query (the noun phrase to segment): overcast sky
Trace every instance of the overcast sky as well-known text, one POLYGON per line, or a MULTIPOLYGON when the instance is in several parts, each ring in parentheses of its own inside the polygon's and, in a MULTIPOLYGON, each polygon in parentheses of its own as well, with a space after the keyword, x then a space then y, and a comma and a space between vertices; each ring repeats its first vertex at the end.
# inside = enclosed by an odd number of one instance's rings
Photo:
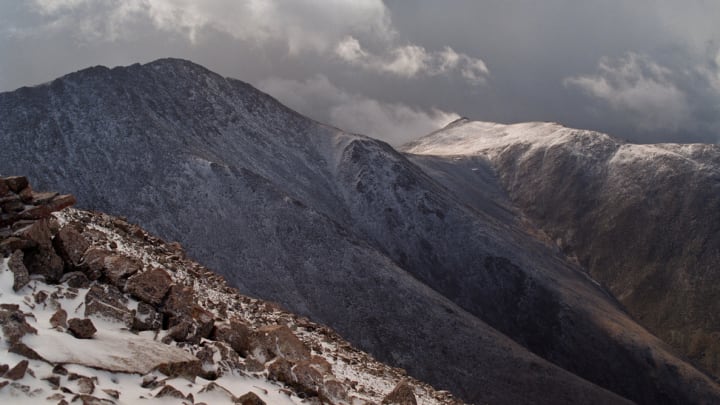
POLYGON ((163 57, 180 57, 199 63, 221 74, 249 82, 312 118, 398 144, 436 129, 459 116, 499 122, 554 121, 570 126, 598 130, 635 141, 720 142, 720 1, 604 0, 443 0, 16 0, 0 0, 0 92, 40 83, 92 65, 114 66, 148 62, 163 57))

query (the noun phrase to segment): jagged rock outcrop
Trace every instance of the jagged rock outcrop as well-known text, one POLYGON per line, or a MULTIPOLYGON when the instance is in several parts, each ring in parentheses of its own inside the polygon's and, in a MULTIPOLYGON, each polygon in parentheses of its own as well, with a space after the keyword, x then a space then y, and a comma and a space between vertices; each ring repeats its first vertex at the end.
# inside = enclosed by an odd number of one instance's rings
MULTIPOLYGON (((350 346, 329 329, 277 309, 274 305, 239 295, 218 276, 186 258, 179 244, 167 244, 123 220, 96 213, 68 210, 22 223, 23 229, 41 223, 40 231, 13 233, 11 226, 0 227, 2 234, 34 242, 14 247, 55 249, 65 272, 61 277, 36 271, 24 285, 14 288, 19 273, 9 265, 23 259, 22 249, 0 259, 0 338, 8 343, 8 351, 0 351, 0 403, 8 398, 26 398, 35 402, 105 404, 130 403, 154 397, 178 403, 279 404, 315 403, 319 404, 378 403, 387 393, 385 387, 405 378, 403 372, 379 363, 350 346), (28 358, 12 365, 4 364, 11 354, 28 358), (111 380, 92 374, 93 368, 112 374, 111 380), (282 363, 285 373, 272 373, 273 366, 282 363), (173 378, 186 378, 187 384, 168 383, 173 378)), ((416 380, 409 382, 428 404, 461 404, 453 397, 416 380)))

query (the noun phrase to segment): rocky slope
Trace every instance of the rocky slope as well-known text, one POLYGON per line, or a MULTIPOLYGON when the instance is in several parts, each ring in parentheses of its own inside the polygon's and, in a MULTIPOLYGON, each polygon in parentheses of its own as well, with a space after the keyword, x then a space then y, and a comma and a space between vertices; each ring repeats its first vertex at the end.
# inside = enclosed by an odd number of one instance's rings
MULTIPOLYGON (((720 320, 716 315, 720 309, 720 274, 717 270, 720 261, 720 148, 716 145, 690 145, 670 144, 640 145, 630 144, 600 133, 567 128, 551 123, 532 123, 508 125, 460 120, 447 128, 404 147, 411 154, 437 156, 412 158, 425 161, 432 159, 450 163, 438 171, 446 178, 459 172, 470 173, 474 167, 491 167, 515 205, 562 250, 588 270, 591 276, 609 288, 639 322, 716 376, 720 376, 720 320)), ((463 190, 482 188, 486 183, 477 176, 462 185, 463 190)))
POLYGON ((384 143, 328 127, 301 116, 242 82, 226 79, 186 61, 161 60, 149 64, 111 69, 99 67, 77 72, 42 86, 0 94, 0 154, 0 172, 27 173, 42 187, 67 190, 78 196, 82 206, 125 215, 167 239, 181 241, 191 256, 219 271, 240 291, 277 302, 299 314, 327 324, 364 350, 468 401, 482 403, 619 403, 623 397, 641 403, 710 403, 720 398, 720 388, 628 317, 614 299, 573 264, 528 233, 491 175, 484 178, 488 186, 472 204, 384 143))
POLYGON ((3 331, 0 352, 0 400, 4 403, 34 403, 133 404, 142 399, 172 403, 298 404, 305 403, 364 404, 378 403, 411 404, 461 404, 449 395, 406 376, 403 370, 387 367, 352 347, 330 329, 278 309, 275 305, 241 295, 220 277, 188 259, 178 243, 168 244, 122 219, 100 213, 68 209, 54 214, 50 213, 72 202, 70 196, 51 196, 47 193, 33 193, 21 177, 0 180, 0 185, 10 184, 2 198, 23 194, 23 210, 3 210, 4 226, 0 228, 0 247, 7 257, 0 259, 0 325, 3 331))

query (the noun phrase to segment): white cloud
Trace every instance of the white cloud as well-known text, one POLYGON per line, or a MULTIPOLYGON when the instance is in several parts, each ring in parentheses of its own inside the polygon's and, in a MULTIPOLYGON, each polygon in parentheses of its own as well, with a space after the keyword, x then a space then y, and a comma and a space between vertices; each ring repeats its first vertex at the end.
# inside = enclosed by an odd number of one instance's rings
POLYGON ((310 79, 299 81, 274 78, 259 83, 259 87, 301 113, 310 114, 317 111, 326 111, 325 115, 316 118, 348 131, 365 134, 398 145, 409 141, 440 128, 459 117, 457 114, 436 109, 424 110, 416 109, 400 103, 388 103, 349 93, 333 84, 325 76, 319 75, 310 79))
POLYGON ((89 34, 109 40, 132 34, 126 27, 142 19, 149 20, 158 29, 183 35, 192 41, 197 41, 203 32, 208 29, 220 31, 239 39, 254 41, 261 44, 267 41, 281 41, 286 44, 291 54, 309 50, 322 52, 332 47, 349 32, 357 34, 371 34, 378 38, 388 38, 394 34, 387 9, 381 0, 232 0, 33 0, 33 9, 48 18, 51 24, 62 22, 62 28, 82 29, 84 34, 89 34))
POLYGON ((676 130, 689 119, 690 109, 685 94, 672 80, 672 71, 652 61, 647 56, 631 52, 616 60, 603 58, 599 61, 597 74, 577 76, 565 79, 565 85, 577 87, 589 95, 604 101, 614 110, 628 113, 637 127, 644 130, 676 130))
POLYGON ((346 36, 335 48, 336 55, 344 61, 352 65, 379 72, 388 73, 403 77, 410 78, 422 75, 435 76, 457 71, 471 84, 476 85, 484 83, 489 75, 489 71, 484 61, 458 52, 447 46, 441 51, 432 52, 419 45, 389 46, 382 55, 374 54, 364 49, 356 37, 346 36))
POLYGON ((163 32, 187 38, 192 44, 205 45, 202 41, 213 32, 221 32, 239 40, 247 41, 261 48, 271 44, 284 44, 291 56, 311 52, 330 58, 338 57, 349 65, 408 78, 424 75, 433 76, 455 73, 473 85, 484 83, 489 73, 484 61, 455 51, 449 47, 433 52, 413 43, 396 45, 397 35, 392 23, 389 10, 381 0, 98 0, 31 0, 30 8, 44 18, 42 27, 25 27, 29 36, 39 32, 51 34, 72 31, 80 42, 103 41, 115 41, 123 39, 139 40, 136 26, 145 24, 163 32), (358 38, 373 44, 380 50, 378 55, 363 49, 358 38))

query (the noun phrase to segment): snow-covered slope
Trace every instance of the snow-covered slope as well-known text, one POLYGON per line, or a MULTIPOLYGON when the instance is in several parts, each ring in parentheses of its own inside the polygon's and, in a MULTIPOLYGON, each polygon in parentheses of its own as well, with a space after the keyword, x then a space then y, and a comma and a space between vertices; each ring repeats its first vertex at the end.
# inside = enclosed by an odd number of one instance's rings
MULTIPOLYGON (((591 275, 608 287, 643 325, 717 376, 719 369, 720 340, 715 332, 720 326, 714 314, 720 309, 720 295, 716 287, 720 281, 720 251, 720 149, 717 145, 695 144, 630 144, 600 133, 568 128, 552 123, 527 123, 510 125, 459 120, 446 128, 405 146, 404 150, 414 155, 413 160, 425 161, 430 158, 450 163, 441 172, 445 179, 470 171, 469 162, 480 162, 496 173, 502 185, 521 212, 543 231, 553 243, 588 269, 591 275)), ((485 187, 485 181, 475 177, 475 182, 469 181, 463 184, 461 193, 485 187)), ((453 188, 452 182, 441 181, 453 188)))
POLYGON ((279 309, 273 304, 242 296, 217 275, 185 257, 184 251, 176 244, 168 244, 122 219, 103 214, 67 209, 52 216, 47 210, 32 220, 13 220, 11 226, 0 227, 0 250, 11 255, 0 258, 0 402, 7 404, 67 403, 112 404, 158 403, 261 404, 354 404, 393 403, 393 394, 421 404, 461 404, 453 396, 406 376, 404 371, 384 365, 353 347, 328 328, 279 309), (65 273, 58 282, 44 275, 49 265, 42 257, 61 256, 65 273), (85 326, 75 327, 81 319, 85 326))
POLYGON ((529 235, 492 176, 484 176, 488 188, 475 194, 483 201, 471 203, 383 142, 343 132, 302 117, 244 83, 219 76, 187 61, 161 60, 150 64, 111 69, 98 67, 69 75, 46 85, 0 94, 0 141, 9 147, 0 149, 0 172, 27 173, 39 187, 72 191, 83 206, 125 215, 169 240, 180 240, 194 258, 217 270, 244 293, 275 301, 296 312, 329 325, 362 349, 468 401, 496 403, 616 403, 620 399, 606 390, 642 403, 710 401, 720 396, 717 386, 681 360, 626 315, 614 299, 560 254, 529 235))

